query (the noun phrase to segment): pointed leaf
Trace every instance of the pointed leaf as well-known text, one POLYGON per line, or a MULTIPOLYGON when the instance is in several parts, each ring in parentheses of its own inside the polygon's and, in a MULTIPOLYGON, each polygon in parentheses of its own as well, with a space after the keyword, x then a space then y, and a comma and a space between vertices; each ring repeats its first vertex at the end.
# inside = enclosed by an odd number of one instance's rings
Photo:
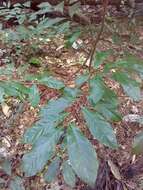
POLYGON ((56 100, 50 100, 46 106, 41 109, 40 115, 40 119, 32 128, 28 129, 24 135, 23 142, 26 143, 34 144, 37 139, 41 136, 48 134, 52 134, 53 133, 55 129, 53 128, 55 127, 64 120, 64 118, 68 115, 64 113, 61 113, 68 107, 71 102, 65 98, 60 98, 56 100))
POLYGON ((118 147, 115 135, 113 130, 109 123, 104 120, 103 117, 101 117, 95 113, 85 108, 82 109, 82 110, 85 120, 90 131, 95 138, 105 145, 112 148, 116 148, 118 147))
POLYGON ((88 74, 84 74, 79 76, 78 76, 75 81, 77 87, 81 87, 84 83, 88 81, 89 75, 88 74))
POLYGON ((140 89, 138 85, 128 84, 129 85, 122 84, 122 86, 124 90, 125 93, 135 101, 139 101, 141 98, 141 94, 140 89))
POLYGON ((75 173, 74 174, 73 170, 69 164, 68 161, 65 161, 62 166, 62 172, 64 179, 65 183, 73 188, 75 187, 76 180, 75 173))
POLYGON ((133 154, 134 154, 138 155, 143 153, 143 132, 140 132, 140 133, 136 135, 133 142, 132 149, 133 154))
POLYGON ((98 166, 98 162, 97 158, 96 153, 93 147, 90 143, 82 134, 79 129, 76 128, 74 124, 72 124, 68 132, 67 139, 68 154, 70 162, 71 165, 76 174, 85 182, 92 187, 94 186, 97 174, 98 166))
POLYGON ((115 109, 111 109, 110 106, 108 109, 108 104, 100 103, 98 104, 97 104, 95 109, 101 114, 106 118, 104 119, 107 119, 109 121, 113 121, 117 122, 121 120, 122 119, 121 115, 117 112, 116 111, 115 109))
POLYGON ((37 86, 35 84, 30 88, 29 95, 29 100, 32 106, 35 107, 39 104, 40 100, 40 96, 37 86))
POLYGON ((111 52, 109 50, 107 51, 96 52, 96 54, 94 62, 94 67, 97 69, 102 63, 103 65, 103 62, 107 59, 111 52))
POLYGON ((51 183, 55 178, 57 174, 60 164, 60 160, 61 159, 57 158, 56 159, 52 161, 50 165, 49 164, 48 169, 46 173, 44 174, 44 178, 46 182, 51 183))
POLYGON ((68 98, 72 98, 73 100, 77 97, 78 97, 81 91, 79 89, 75 88, 70 88, 66 87, 65 89, 64 87, 64 95, 68 98))
POLYGON ((118 82, 120 83, 123 88, 125 93, 135 101, 139 101, 141 97, 140 89, 138 83, 134 80, 129 77, 126 73, 121 72, 117 72, 112 75, 113 79, 114 79, 118 82))
POLYGON ((64 86, 65 86, 63 82, 51 76, 47 77, 44 77, 39 80, 40 83, 45 85, 49 87, 54 89, 58 89, 58 90, 62 88, 64 88, 64 86))
POLYGON ((89 99, 90 102, 95 104, 102 99, 102 98, 104 94, 104 87, 101 80, 99 79, 93 79, 89 82, 91 83, 91 87, 89 99))
POLYGON ((59 130, 58 129, 55 133, 50 136, 44 137, 39 138, 35 144, 34 145, 32 150, 24 155, 22 159, 22 163, 23 171, 24 171, 26 176, 31 176, 36 175, 36 173, 40 172, 44 167, 48 160, 52 158, 54 151, 55 153, 55 147, 61 134, 61 131, 59 130))

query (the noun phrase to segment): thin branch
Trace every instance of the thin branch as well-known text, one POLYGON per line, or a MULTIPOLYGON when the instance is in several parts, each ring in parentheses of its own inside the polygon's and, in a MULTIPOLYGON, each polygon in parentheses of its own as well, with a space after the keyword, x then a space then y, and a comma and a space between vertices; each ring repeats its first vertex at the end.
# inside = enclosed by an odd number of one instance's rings
POLYGON ((100 30, 97 36, 97 38, 96 38, 94 43, 93 48, 90 53, 90 55, 89 55, 87 60, 89 60, 89 72, 91 72, 92 62, 94 56, 97 46, 98 43, 102 34, 104 29, 105 19, 107 11, 107 7, 108 7, 109 0, 103 0, 103 17, 100 30))
MULTIPOLYGON (((72 76, 74 76, 82 70, 86 65, 86 64, 88 61, 89 59, 89 65, 88 69, 89 67, 89 72, 91 72, 92 62, 96 49, 98 42, 99 41, 104 29, 105 22, 106 12, 107 14, 107 9, 109 2, 109 0, 103 0, 103 17, 100 30, 98 34, 96 39, 95 40, 93 47, 93 48, 90 52, 83 64, 72 76)), ((69 80, 71 80, 71 77, 69 77, 69 80)))

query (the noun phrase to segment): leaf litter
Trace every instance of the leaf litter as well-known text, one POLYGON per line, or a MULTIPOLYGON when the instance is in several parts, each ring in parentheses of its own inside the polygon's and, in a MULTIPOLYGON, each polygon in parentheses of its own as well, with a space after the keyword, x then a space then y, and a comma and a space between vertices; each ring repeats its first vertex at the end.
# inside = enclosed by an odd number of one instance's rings
MULTIPOLYGON (((132 163, 133 156, 131 150, 131 145, 135 135, 142 130, 142 125, 140 125, 136 122, 130 122, 130 120, 125 119, 119 123, 113 123, 114 129, 116 132, 118 142, 121 145, 117 151, 106 148, 101 145, 89 135, 89 132, 83 126, 82 118, 79 114, 80 104, 85 105, 87 100, 83 97, 70 108, 69 111, 77 120, 79 127, 86 133, 96 149, 99 156, 100 162, 97 179, 94 190, 141 190, 142 172, 142 157, 140 156, 132 163)), ((21 139, 26 129, 31 127, 34 122, 38 120, 38 113, 39 109, 31 107, 27 102, 24 102, 21 110, 18 109, 20 102, 13 98, 7 100, 7 102, 1 106, 0 115, 0 135, 1 139, 0 144, 0 159, 9 159, 11 162, 13 174, 22 177, 24 177, 20 169, 20 162, 24 153, 32 147, 21 145, 21 139)), ((74 82, 73 74, 77 71, 79 66, 86 58, 85 52, 76 51, 73 49, 67 49, 57 55, 54 54, 55 50, 51 48, 49 44, 45 45, 49 49, 48 55, 51 54, 51 56, 43 55, 43 66, 45 70, 46 66, 57 78, 61 79, 70 86, 74 86, 74 82)), ((24 181, 24 185, 26 189, 37 190, 41 189, 62 190, 71 190, 71 188, 66 186, 61 175, 58 176, 55 182, 50 185, 45 183, 42 174, 38 176, 30 177, 29 179, 25 178, 24 181)), ((121 88, 113 82, 109 81, 111 88, 116 89, 120 100, 120 108, 122 115, 127 117, 136 113, 142 116, 143 114, 143 100, 138 103, 134 103, 128 98, 124 96, 121 88)), ((56 90, 50 89, 42 85, 38 86, 41 95, 40 100, 40 106, 43 105, 52 98, 56 98, 61 94, 56 90)), ((10 180, 9 176, 0 168, 0 178, 5 180, 4 188, 2 186, 2 190, 8 189, 9 180, 10 180)), ((111 48, 111 41, 110 39, 99 44, 98 50, 105 50, 111 48)), ((90 188, 78 179, 75 190, 90 190, 90 188)), ((126 46, 122 49, 115 45, 112 45, 114 50, 122 52, 126 46)), ((33 73, 37 72, 37 67, 36 69, 30 66, 30 72, 33 73)), ((62 44, 61 44, 56 47, 57 51, 62 50, 62 44)), ((136 53, 142 56, 141 52, 135 47, 135 53, 136 53)), ((115 58, 111 56, 111 60, 115 58)), ((86 86, 84 86, 86 94, 86 86)), ((84 38, 81 42, 84 43, 84 38)), ((132 48, 131 51, 134 51, 132 48)))

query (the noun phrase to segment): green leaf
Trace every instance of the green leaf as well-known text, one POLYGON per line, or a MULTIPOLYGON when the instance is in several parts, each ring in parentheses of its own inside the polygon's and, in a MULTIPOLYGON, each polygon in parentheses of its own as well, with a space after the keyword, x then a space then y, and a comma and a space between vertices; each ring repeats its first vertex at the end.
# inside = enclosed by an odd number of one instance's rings
POLYGON ((103 117, 94 112, 90 111, 86 108, 83 108, 82 110, 85 120, 90 131, 95 138, 105 145, 112 148, 116 148, 118 147, 115 135, 113 130, 110 124, 103 119, 103 117))
POLYGON ((97 69, 102 63, 103 65, 103 62, 107 59, 111 52, 109 50, 107 51, 96 52, 96 54, 94 62, 94 67, 97 69))
POLYGON ((57 130, 56 132, 48 136, 48 135, 44 137, 44 136, 38 139, 34 145, 31 151, 25 154, 22 159, 22 167, 24 172, 27 177, 29 176, 33 176, 35 175, 42 170, 47 162, 53 155, 54 154, 56 145, 59 139, 61 134, 61 130, 57 130))
POLYGON ((65 161, 62 165, 62 172, 64 179, 65 183, 73 188, 75 187, 76 180, 75 173, 74 174, 73 170, 69 164, 68 161, 65 161))
POLYGON ((48 115, 53 115, 53 116, 58 114, 62 112, 68 107, 71 102, 71 101, 68 100, 68 99, 61 97, 61 98, 54 100, 50 100, 45 108, 42 109, 42 113, 47 115, 48 112, 48 115))
POLYGON ((22 97, 24 95, 28 95, 29 91, 29 89, 23 85, 18 82, 14 81, 9 82, 9 81, 5 82, 0 82, 0 87, 2 87, 4 89, 5 93, 6 94, 10 96, 18 97, 22 97))
POLYGON ((1 165, 3 170, 9 175, 11 175, 11 162, 8 160, 4 160, 4 163, 3 161, 1 165))
POLYGON ((49 135, 53 134, 56 130, 56 128, 55 128, 58 124, 62 123, 65 118, 66 118, 67 114, 63 113, 54 117, 55 116, 51 116, 51 120, 50 121, 50 117, 49 115, 47 119, 45 118, 44 120, 44 118, 40 120, 32 127, 25 132, 22 142, 25 143, 31 144, 35 144, 35 143, 40 137, 45 135, 49 135))
POLYGON ((30 88, 29 95, 29 99, 28 97, 29 101, 33 107, 35 107, 39 104, 40 100, 40 95, 37 87, 35 84, 31 86, 33 87, 30 88))
POLYGON ((89 75, 87 74, 82 74, 84 75, 80 75, 76 78, 75 82, 77 87, 81 87, 84 83, 88 81, 89 75))
POLYGON ((66 47, 68 47, 72 46, 72 45, 79 37, 81 33, 81 31, 77 30, 77 31, 68 36, 67 42, 66 43, 66 47))
POLYGON ((101 114, 106 118, 104 119, 107 119, 109 121, 113 121, 117 122, 121 120, 122 118, 120 114, 116 112, 116 110, 109 107, 108 104, 102 103, 100 103, 96 105, 95 109, 101 114))
POLYGON ((31 57, 29 61, 29 64, 36 66, 40 66, 41 64, 41 60, 40 59, 35 57, 31 57))
POLYGON ((47 77, 44 77, 40 79, 39 78, 39 83, 42 84, 43 84, 51 88, 58 89, 58 90, 65 87, 64 83, 61 81, 51 76, 47 77))
POLYGON ((143 80, 143 65, 134 64, 133 68, 139 75, 142 80, 143 80))
POLYGON ((114 91, 109 88, 106 86, 104 90, 105 91, 104 94, 103 99, 104 105, 105 103, 108 108, 113 110, 114 108, 114 110, 117 109, 117 108, 119 104, 119 102, 117 96, 114 91))
POLYGON ((98 162, 97 158, 96 153, 93 147, 90 143, 82 134, 79 129, 75 127, 75 124, 72 124, 69 129, 68 131, 67 138, 67 144, 69 160, 72 167, 76 174, 86 183, 92 187, 94 186, 96 179, 98 167, 98 162))
POLYGON ((136 85, 136 86, 132 84, 127 84, 129 85, 122 85, 123 88, 125 93, 135 101, 140 101, 141 100, 141 96, 140 87, 136 85))
POLYGON ((63 92, 66 97, 68 98, 72 98, 73 100, 77 97, 78 97, 81 91, 79 89, 75 88, 71 88, 65 87, 63 92))
POLYGON ((63 82, 51 76, 50 77, 48 73, 42 73, 44 74, 31 75, 27 75, 25 78, 25 80, 30 81, 28 80, 32 81, 33 80, 39 83, 40 84, 46 85, 46 86, 51 88, 58 89, 58 90, 64 88, 65 86, 63 82))
POLYGON ((132 147, 132 153, 138 155, 143 153, 143 132, 141 132, 135 136, 132 147))
POLYGON ((104 94, 104 87, 101 80, 97 78, 94 79, 93 78, 90 82, 90 87, 91 85, 90 90, 89 100, 90 102, 95 104, 101 100, 104 94))
POLYGON ((139 86, 137 82, 129 77, 126 73, 121 72, 117 72, 112 75, 113 79, 120 83, 125 93, 135 101, 139 101, 141 99, 141 95, 139 86))
POLYGON ((4 98, 3 98, 5 94, 4 90, 1 86, 0 89, 0 102, 1 104, 4 100, 4 98))
POLYGON ((42 31, 45 29, 52 27, 54 25, 59 23, 65 19, 66 18, 57 18, 59 17, 52 19, 47 18, 43 20, 38 24, 37 28, 38 28, 42 31))
POLYGON ((7 64, 7 65, 3 67, 2 65, 0 68, 0 75, 8 75, 9 77, 12 76, 13 72, 14 72, 15 68, 13 64, 7 64))
POLYGON ((15 178, 11 180, 10 185, 10 189, 13 190, 25 190, 25 189, 23 185, 22 179, 20 177, 16 176, 15 178))
MULTIPOLYGON (((32 144, 34 144, 37 140, 38 139, 42 136, 44 135, 44 129, 45 129, 42 124, 40 124, 40 122, 42 123, 41 121, 38 123, 37 123, 33 126, 27 130, 26 131, 22 140, 23 143, 32 144)), ((49 130, 48 133, 52 131, 50 130, 49 130)))
POLYGON ((55 129, 53 128, 55 127, 64 120, 64 118, 68 115, 64 113, 61 113, 69 106, 71 102, 65 98, 60 98, 56 100, 50 100, 46 106, 41 109, 40 115, 40 119, 32 128, 28 129, 24 135, 23 142, 26 143, 34 144, 39 137, 45 135, 53 133, 55 129))
POLYGON ((48 167, 48 169, 46 173, 44 174, 44 178, 46 182, 51 183, 55 178, 57 174, 58 170, 60 166, 60 160, 61 159, 57 158, 55 159, 54 159, 48 167))

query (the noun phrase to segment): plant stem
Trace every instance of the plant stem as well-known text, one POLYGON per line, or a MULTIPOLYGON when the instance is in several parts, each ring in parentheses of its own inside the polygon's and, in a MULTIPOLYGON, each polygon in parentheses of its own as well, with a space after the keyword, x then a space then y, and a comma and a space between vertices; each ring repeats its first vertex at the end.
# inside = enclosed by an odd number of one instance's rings
POLYGON ((103 0, 103 17, 100 30, 97 36, 97 37, 94 42, 93 48, 90 53, 87 60, 89 60, 89 73, 91 73, 92 63, 93 58, 96 50, 97 45, 99 41, 104 29, 105 19, 105 18, 107 11, 108 1, 110 0, 103 0))

